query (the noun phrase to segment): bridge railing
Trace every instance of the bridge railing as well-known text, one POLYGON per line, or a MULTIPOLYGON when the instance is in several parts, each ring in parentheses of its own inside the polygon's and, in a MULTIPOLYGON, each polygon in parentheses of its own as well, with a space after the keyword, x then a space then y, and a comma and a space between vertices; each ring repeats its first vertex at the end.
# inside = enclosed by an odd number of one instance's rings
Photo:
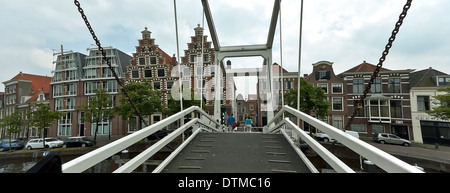
MULTIPOLYGON (((299 111, 289 106, 285 105, 274 117, 267 125, 271 125, 275 123, 275 120, 279 120, 282 115, 287 112, 300 119, 317 128, 355 152, 369 160, 382 169, 387 172, 396 173, 423 173, 423 171, 367 143, 348 134, 343 131, 321 121, 309 115, 299 111)), ((287 125, 292 128, 294 132, 322 157, 330 166, 338 172, 354 172, 345 164, 305 132, 287 118, 286 118, 273 127, 270 127, 265 131, 271 133, 278 131, 282 127, 287 125)))
POLYGON ((200 118, 195 118, 181 126, 181 127, 173 131, 168 135, 161 139, 150 147, 133 158, 113 172, 118 173, 132 172, 136 168, 147 160, 162 148, 184 132, 185 131, 192 126, 197 126, 199 127, 195 133, 201 129, 206 129, 218 132, 222 131, 222 126, 209 115, 200 108, 196 106, 191 107, 186 109, 160 121, 152 125, 135 132, 103 146, 70 161, 62 165, 62 173, 79 173, 84 171, 106 159, 124 150, 139 141, 166 127, 174 122, 184 118, 186 115, 190 115, 191 113, 196 112, 200 114, 200 118))

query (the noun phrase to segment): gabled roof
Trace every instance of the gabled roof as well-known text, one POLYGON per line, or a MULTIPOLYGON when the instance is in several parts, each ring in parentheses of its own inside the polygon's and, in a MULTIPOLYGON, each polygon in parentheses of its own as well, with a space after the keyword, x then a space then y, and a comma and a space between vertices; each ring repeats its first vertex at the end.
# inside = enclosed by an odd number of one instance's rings
MULTIPOLYGON (((340 74, 356 72, 374 72, 377 67, 377 66, 366 62, 365 60, 363 63, 356 66, 340 74)), ((381 66, 380 71, 391 71, 391 70, 382 67, 381 66)))
POLYGON ((430 68, 415 72, 411 73, 410 78, 410 87, 438 87, 434 79, 433 81, 433 77, 440 76, 448 76, 448 74, 441 72, 430 67, 430 68))
POLYGON ((31 81, 32 83, 31 90, 33 94, 32 95, 32 96, 27 102, 36 100, 39 95, 40 92, 47 93, 49 93, 50 87, 50 83, 52 82, 53 78, 53 77, 42 76, 38 75, 29 74, 20 72, 20 73, 11 79, 12 80, 22 80, 31 81))

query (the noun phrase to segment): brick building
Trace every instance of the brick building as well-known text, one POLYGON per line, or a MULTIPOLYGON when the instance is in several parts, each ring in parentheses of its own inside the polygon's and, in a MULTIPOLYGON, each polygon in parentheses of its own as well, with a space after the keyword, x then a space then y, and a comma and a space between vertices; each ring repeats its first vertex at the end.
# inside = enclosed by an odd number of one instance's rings
MULTIPOLYGON (((141 83, 148 81, 154 90, 160 91, 162 95, 162 100, 163 105, 167 105, 168 101, 171 96, 171 89, 176 83, 178 79, 172 72, 172 71, 176 64, 176 59, 171 57, 157 45, 155 39, 151 37, 151 33, 146 26, 142 33, 142 39, 138 40, 138 46, 136 46, 136 52, 132 54, 133 56, 129 65, 127 68, 125 78, 125 84, 132 82, 137 82, 141 83)), ((143 117, 150 125, 163 119, 163 116, 161 112, 157 112, 152 115, 143 117)), ((142 121, 138 121, 138 117, 136 117, 136 122, 128 124, 128 132, 134 132, 143 126, 142 121)))
MULTIPOLYGON (((37 75, 24 73, 21 72, 15 76, 11 79, 2 83, 5 85, 4 99, 4 103, 0 108, 0 112, 3 113, 2 117, 7 116, 11 114, 15 111, 20 111, 24 117, 25 123, 29 118, 25 115, 32 110, 31 104, 36 103, 40 103, 49 104, 49 85, 53 78, 51 77, 37 75)), ((27 139, 30 137, 35 137, 39 136, 37 129, 29 127, 25 124, 19 133, 12 137, 17 138, 23 138, 27 139)), ((0 128, 0 132, 1 138, 6 138, 7 133, 5 128, 0 128)))
POLYGON ((313 64, 313 70, 311 74, 305 77, 305 80, 313 84, 314 87, 321 87, 324 91, 328 98, 327 98, 331 105, 329 111, 329 116, 324 119, 323 121, 339 129, 343 129, 345 125, 344 121, 347 114, 345 110, 347 106, 347 102, 346 91, 344 85, 344 80, 340 77, 335 74, 333 67, 333 62, 325 61, 320 61, 313 64))
POLYGON ((347 118, 345 121, 346 124, 352 114, 355 107, 360 109, 350 125, 349 129, 361 133, 359 135, 371 137, 373 133, 393 133, 403 138, 413 140, 411 114, 409 87, 410 78, 410 74, 413 70, 408 69, 404 70, 390 70, 385 68, 381 68, 378 76, 372 85, 371 90, 368 94, 363 104, 357 104, 377 66, 364 62, 338 75, 344 80, 344 87, 347 103, 345 110, 347 114, 347 118))
MULTIPOLYGON (((95 123, 90 123, 82 121, 80 117, 84 116, 84 112, 76 110, 79 105, 87 105, 88 98, 94 96, 97 89, 104 89, 111 95, 110 100, 117 106, 120 93, 120 90, 117 82, 106 62, 97 48, 87 48, 88 56, 77 52, 70 51, 55 53, 56 56, 53 82, 50 83, 50 91, 51 95, 50 102, 50 106, 52 110, 63 112, 64 116, 54 124, 49 130, 48 136, 54 136, 62 138, 73 136, 94 136, 95 123)), ((121 117, 117 116, 111 120, 105 119, 98 124, 99 129, 97 135, 100 138, 112 136, 123 136, 127 133, 126 124, 121 117)), ((126 67, 130 64, 131 56, 115 48, 109 47, 104 47, 111 64, 119 78, 123 79, 126 71, 126 67)))

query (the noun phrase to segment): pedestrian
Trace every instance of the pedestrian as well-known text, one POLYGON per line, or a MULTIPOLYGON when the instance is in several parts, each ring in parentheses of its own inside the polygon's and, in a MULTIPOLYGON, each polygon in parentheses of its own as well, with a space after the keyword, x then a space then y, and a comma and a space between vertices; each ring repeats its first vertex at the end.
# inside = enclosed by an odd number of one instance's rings
POLYGON ((236 121, 232 113, 231 116, 229 116, 227 120, 228 124, 229 131, 232 131, 234 127, 235 121, 236 121))
POLYGON ((246 120, 245 121, 244 133, 245 131, 250 132, 251 132, 252 126, 252 118, 251 120, 250 115, 248 115, 246 120))

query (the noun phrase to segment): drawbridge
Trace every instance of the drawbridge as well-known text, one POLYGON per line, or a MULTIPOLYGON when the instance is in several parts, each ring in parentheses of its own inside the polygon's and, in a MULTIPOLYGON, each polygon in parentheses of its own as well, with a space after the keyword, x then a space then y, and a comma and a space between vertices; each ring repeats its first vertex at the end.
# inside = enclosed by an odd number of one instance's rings
POLYGON ((262 132, 247 133, 235 132, 228 132, 226 126, 222 125, 200 108, 196 106, 192 106, 157 123, 101 147, 72 160, 62 165, 62 173, 77 173, 82 172, 124 150, 148 136, 185 117, 194 114, 194 118, 134 157, 117 169, 112 173, 130 173, 149 159, 169 143, 184 133, 188 129, 192 130, 192 134, 183 141, 153 172, 158 173, 246 173, 269 173, 273 172, 292 173, 321 173, 310 161, 302 151, 299 144, 300 140, 304 142, 322 158, 335 171, 341 173, 357 173, 308 134, 287 118, 280 119, 286 112, 308 123, 329 135, 350 149, 373 163, 386 172, 401 173, 423 173, 419 169, 371 145, 317 119, 288 106, 283 107, 269 124, 276 125, 270 128, 266 126, 262 132), (276 123, 275 120, 281 120, 276 123))
MULTIPOLYGON (((274 91, 272 81, 267 81, 267 117, 269 121, 262 132, 252 133, 243 133, 229 132, 226 126, 221 124, 221 93, 216 91, 214 114, 210 115, 197 106, 192 106, 158 122, 76 158, 62 165, 62 173, 78 173, 82 172, 130 147, 130 146, 176 122, 180 122, 180 127, 134 157, 114 171, 114 173, 131 173, 172 141, 182 136, 183 142, 152 172, 157 173, 186 173, 190 172, 199 173, 269 173, 273 172, 294 173, 319 173, 319 171, 301 150, 300 143, 305 143, 315 152, 335 171, 339 173, 352 173, 356 172, 289 119, 284 117, 289 116, 296 120, 304 122, 322 131, 338 141, 345 146, 371 162, 386 172, 401 173, 423 173, 419 169, 373 146, 313 117, 287 105, 282 105, 275 115, 273 109, 273 95, 274 91), (196 117, 184 124, 185 116, 196 117), (185 138, 184 134, 188 130, 193 133, 185 138)), ((280 10, 281 0, 275 0, 273 12, 266 44, 241 46, 220 46, 207 0, 201 0, 208 23, 216 54, 216 72, 224 71, 224 74, 239 74, 242 70, 237 69, 229 70, 219 65, 225 57, 239 57, 260 56, 264 58, 263 69, 253 69, 253 73, 263 72, 267 80, 274 80, 271 64, 273 40, 280 10)), ((372 84, 388 53, 411 4, 411 0, 408 0, 401 14, 386 48, 361 100, 363 101, 372 84)), ((101 51, 101 46, 80 6, 79 1, 74 1, 101 51)), ((221 88, 222 77, 215 75, 215 84, 217 88, 221 88)), ((111 62, 107 61, 109 67, 111 62)), ((298 97, 298 106, 300 101, 298 97)))

